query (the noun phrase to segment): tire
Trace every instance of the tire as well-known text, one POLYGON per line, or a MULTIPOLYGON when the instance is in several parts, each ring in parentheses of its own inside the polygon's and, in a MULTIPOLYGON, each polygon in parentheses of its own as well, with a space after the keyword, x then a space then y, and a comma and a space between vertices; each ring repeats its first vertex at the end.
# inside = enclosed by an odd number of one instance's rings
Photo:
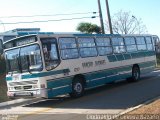
POLYGON ((77 98, 83 96, 84 92, 84 80, 81 78, 75 78, 72 83, 72 93, 70 93, 70 96, 74 98, 77 98))
POLYGON ((136 64, 134 67, 133 65, 132 72, 132 77, 128 79, 126 80, 130 82, 135 82, 139 81, 140 77, 140 70, 138 66, 136 64))

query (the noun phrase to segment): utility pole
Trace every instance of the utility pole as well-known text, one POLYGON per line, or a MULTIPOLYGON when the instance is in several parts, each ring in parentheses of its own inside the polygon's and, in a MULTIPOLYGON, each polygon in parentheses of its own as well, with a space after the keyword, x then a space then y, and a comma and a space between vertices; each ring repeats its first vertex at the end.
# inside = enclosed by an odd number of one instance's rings
POLYGON ((108 0, 106 0, 106 4, 107 14, 107 19, 108 21, 110 34, 113 34, 112 27, 112 25, 110 15, 109 7, 108 0))
POLYGON ((102 31, 102 34, 105 34, 104 28, 103 19, 101 8, 100 0, 98 0, 98 4, 99 14, 101 27, 102 31))

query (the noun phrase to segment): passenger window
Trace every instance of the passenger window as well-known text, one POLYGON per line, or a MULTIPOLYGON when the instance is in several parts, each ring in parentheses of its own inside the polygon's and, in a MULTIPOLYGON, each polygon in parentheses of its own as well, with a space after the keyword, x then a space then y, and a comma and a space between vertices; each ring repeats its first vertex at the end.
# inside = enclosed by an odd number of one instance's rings
POLYGON ((151 37, 145 37, 146 41, 147 48, 149 51, 154 49, 152 44, 152 40, 151 37))
POLYGON ((112 40, 113 49, 114 53, 122 53, 126 52, 123 39, 122 37, 113 37, 112 40))
POLYGON ((146 48, 147 50, 145 41, 144 37, 136 37, 137 47, 139 51, 144 50, 146 50, 146 48))
POLYGON ((80 57, 79 56, 77 47, 76 43, 76 39, 71 37, 67 37, 65 38, 59 38, 59 44, 61 51, 61 58, 64 59, 72 59, 80 57))
POLYGON ((79 38, 78 37, 78 42, 80 50, 80 53, 81 57, 92 57, 97 56, 97 50, 95 45, 94 38, 85 37, 81 38, 83 37, 79 38))
POLYGON ((126 46, 127 52, 133 52, 137 51, 137 47, 135 42, 135 38, 133 37, 124 37, 125 44, 126 46))
POLYGON ((100 37, 96 38, 97 49, 99 54, 100 55, 104 55, 111 54, 113 50, 112 49, 110 38, 104 37, 100 37))

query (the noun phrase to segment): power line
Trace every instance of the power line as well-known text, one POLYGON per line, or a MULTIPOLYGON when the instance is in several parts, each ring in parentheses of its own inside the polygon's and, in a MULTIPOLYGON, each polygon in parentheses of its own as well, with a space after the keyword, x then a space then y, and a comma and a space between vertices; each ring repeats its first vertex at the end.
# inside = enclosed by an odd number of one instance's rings
POLYGON ((71 20, 82 19, 93 18, 100 17, 98 16, 94 16, 90 17, 84 17, 74 18, 62 19, 52 20, 54 19, 50 20, 39 21, 35 21, 23 22, 18 22, 6 23, 2 23, 5 24, 23 24, 34 23, 43 22, 47 22, 60 21, 71 20))
POLYGON ((76 13, 62 14, 55 14, 41 15, 37 15, 23 16, 4 16, 0 17, 0 19, 5 18, 14 18, 27 17, 41 17, 54 16, 62 16, 73 15, 77 15, 88 14, 92 14, 90 13, 95 14, 98 12, 87 12, 85 13, 76 13))

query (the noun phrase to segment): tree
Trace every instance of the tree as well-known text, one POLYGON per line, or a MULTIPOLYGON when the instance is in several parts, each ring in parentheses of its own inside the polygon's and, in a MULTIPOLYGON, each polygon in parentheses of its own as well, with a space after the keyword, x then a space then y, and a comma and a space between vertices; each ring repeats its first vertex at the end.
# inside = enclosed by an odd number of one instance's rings
POLYGON ((121 10, 122 11, 120 11, 115 14, 114 15, 112 18, 112 25, 113 33, 120 34, 143 34, 147 33, 147 29, 145 25, 143 23, 141 19, 139 19, 136 17, 130 14, 132 13, 128 12, 125 12, 121 10))
POLYGON ((79 23, 76 29, 77 30, 81 32, 89 34, 96 33, 98 34, 101 33, 101 28, 95 24, 88 23, 86 22, 81 22, 83 23, 79 23))

